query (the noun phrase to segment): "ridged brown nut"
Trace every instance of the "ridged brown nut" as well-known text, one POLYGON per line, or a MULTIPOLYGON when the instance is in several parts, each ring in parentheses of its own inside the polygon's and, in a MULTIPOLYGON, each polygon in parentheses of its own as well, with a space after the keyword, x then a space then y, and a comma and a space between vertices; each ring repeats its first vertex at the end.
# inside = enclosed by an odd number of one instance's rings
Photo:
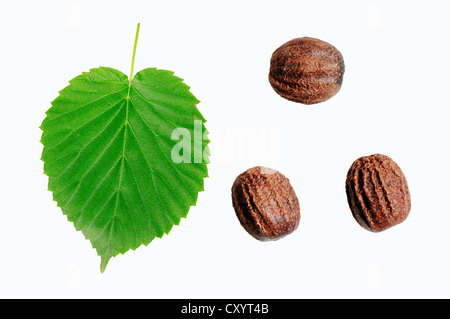
POLYGON ((281 96, 291 101, 307 104, 313 104, 323 102, 337 94, 341 87, 345 70, 344 60, 340 52, 335 47, 328 43, 318 39, 307 37, 292 39, 274 51, 271 58, 270 63, 269 81, 274 90, 281 96))
POLYGON ((411 201, 407 181, 401 169, 389 156, 378 154, 368 156, 364 156, 353 162, 348 172, 346 180, 346 190, 348 202, 352 213, 357 222, 364 228, 373 232, 380 232, 385 230, 404 221, 408 217, 411 207, 411 201))
POLYGON ((280 239, 296 230, 299 224, 300 218, 300 208, 298 199, 293 188, 290 183, 289 179, 279 172, 269 168, 258 166, 249 169, 238 176, 235 180, 232 187, 232 202, 237 217, 240 223, 247 232, 256 239, 263 241, 280 239))

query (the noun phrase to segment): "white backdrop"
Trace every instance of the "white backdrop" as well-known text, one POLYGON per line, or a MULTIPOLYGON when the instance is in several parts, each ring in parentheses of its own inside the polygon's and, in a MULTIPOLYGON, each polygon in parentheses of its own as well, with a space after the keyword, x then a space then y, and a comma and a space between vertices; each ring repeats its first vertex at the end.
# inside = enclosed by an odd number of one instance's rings
POLYGON ((449 209, 450 184, 449 117, 449 1, 180 1, 19 1, 2 2, 0 13, 1 56, 0 63, 1 112, 0 201, 0 298, 374 298, 450 298, 449 209), (47 190, 47 178, 43 173, 39 127, 51 102, 73 77, 94 67, 107 66, 129 73, 135 31, 138 21, 141 25, 134 72, 149 67, 167 69, 182 77, 201 102, 198 107, 207 120, 212 157, 204 192, 200 193, 197 205, 169 235, 111 260, 104 274, 99 271, 100 259, 91 245, 65 218, 47 190), (303 36, 317 37, 336 46, 343 54, 346 70, 341 91, 329 101, 311 107, 283 100, 271 88, 267 78, 271 54, 280 45, 293 38, 303 36), (256 164, 278 169, 289 178, 299 197, 302 219, 296 232, 276 242, 259 242, 248 235, 240 225, 232 209, 230 189, 235 176, 256 164), (405 222, 382 233, 371 233, 361 228, 352 217, 346 199, 344 184, 347 171, 355 158, 375 153, 388 155, 399 164, 408 179, 412 200, 412 211, 405 222))

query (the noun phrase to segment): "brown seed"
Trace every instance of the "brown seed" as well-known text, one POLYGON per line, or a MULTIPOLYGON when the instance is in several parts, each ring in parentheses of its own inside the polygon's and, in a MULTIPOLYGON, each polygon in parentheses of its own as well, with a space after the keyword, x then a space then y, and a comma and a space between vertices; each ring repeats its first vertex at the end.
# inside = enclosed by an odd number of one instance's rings
POLYGON ((283 237, 293 232, 298 227, 300 219, 300 209, 298 200, 293 188, 290 183, 289 179, 279 172, 269 168, 258 166, 249 169, 238 176, 234 182, 232 188, 232 202, 237 217, 244 229, 255 238, 262 241, 275 240, 283 237))
POLYGON ((331 98, 339 91, 342 84, 345 67, 343 58, 341 54, 335 47, 328 43, 317 39, 306 37, 291 40, 279 47, 273 54, 270 63, 269 81, 274 90, 281 96, 291 101, 298 102, 305 104, 313 104, 323 102, 331 98))
POLYGON ((356 160, 351 166, 348 172, 346 180, 346 190, 348 202, 353 215, 357 222, 365 229, 375 232, 383 231, 402 222, 408 217, 411 207, 410 195, 407 182, 403 173, 399 167, 390 157, 378 154, 368 156, 364 156, 356 160))

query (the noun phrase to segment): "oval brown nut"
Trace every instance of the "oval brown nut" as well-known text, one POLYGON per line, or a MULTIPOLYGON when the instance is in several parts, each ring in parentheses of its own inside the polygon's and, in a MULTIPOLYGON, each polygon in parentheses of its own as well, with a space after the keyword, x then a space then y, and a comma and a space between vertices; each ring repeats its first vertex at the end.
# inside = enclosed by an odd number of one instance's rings
POLYGON ((298 227, 300 219, 300 211, 299 202, 293 188, 290 183, 289 179, 279 172, 269 168, 258 166, 249 169, 238 176, 235 180, 232 187, 232 202, 237 217, 244 229, 255 238, 262 241, 273 240, 279 239, 293 232, 298 227))
POLYGON ((323 102, 334 96, 340 89, 343 81, 343 77, 345 70, 344 60, 341 54, 335 47, 328 43, 318 39, 307 37, 293 39, 284 44, 274 51, 270 63, 269 81, 274 90, 281 96, 291 101, 298 102, 305 104, 313 104, 323 102))
POLYGON ((364 228, 370 231, 377 232, 383 231, 402 222, 408 217, 411 207, 410 195, 407 182, 403 173, 399 167, 390 157, 379 154, 375 154, 370 156, 364 156, 356 160, 351 166, 348 172, 346 180, 346 190, 348 202, 353 215, 357 222, 364 228))

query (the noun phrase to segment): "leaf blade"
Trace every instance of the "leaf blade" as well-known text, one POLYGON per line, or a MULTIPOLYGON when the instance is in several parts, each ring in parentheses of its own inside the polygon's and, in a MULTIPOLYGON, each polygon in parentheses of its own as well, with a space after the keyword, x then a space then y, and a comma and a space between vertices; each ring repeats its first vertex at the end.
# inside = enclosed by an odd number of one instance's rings
MULTIPOLYGON (((171 157, 171 150, 177 142, 171 139, 172 131, 180 127, 186 128, 194 137, 194 119, 202 119, 202 132, 206 131, 203 124, 204 119, 196 107, 198 101, 181 78, 174 76, 173 72, 151 68, 138 71, 131 82, 122 72, 110 68, 100 67, 75 77, 53 102, 41 126, 42 134, 44 173, 49 176, 49 190, 53 192, 54 199, 67 217, 91 242, 101 259, 101 273, 105 270, 111 258, 142 245, 147 245, 156 237, 161 237, 166 234, 186 216, 191 206, 195 205, 200 191, 204 189, 204 178, 208 177, 206 161, 175 164, 171 157)), ((209 141, 191 143, 193 151, 202 151, 209 141)))

